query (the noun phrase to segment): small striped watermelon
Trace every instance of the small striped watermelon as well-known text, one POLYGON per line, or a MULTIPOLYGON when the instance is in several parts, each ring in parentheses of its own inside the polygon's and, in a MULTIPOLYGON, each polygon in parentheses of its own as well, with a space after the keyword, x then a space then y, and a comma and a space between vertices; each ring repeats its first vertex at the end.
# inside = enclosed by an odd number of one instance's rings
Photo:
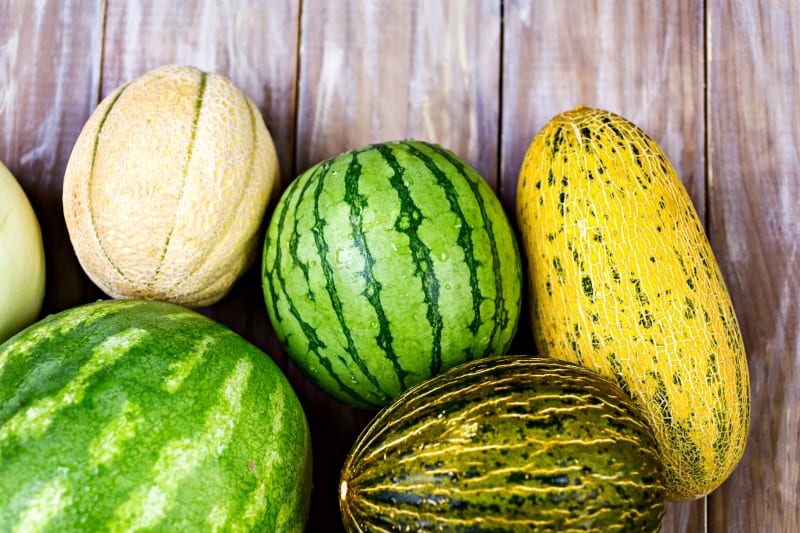
POLYGON ((89 530, 128 531, 154 528, 167 531, 302 531, 308 510, 310 483, 310 440, 304 413, 287 380, 270 358, 227 328, 197 313, 164 302, 100 301, 49 316, 0 345, 0 531, 66 531, 89 530))
POLYGON ((517 532, 540 531, 576 532, 659 531, 665 508, 664 472, 653 433, 636 406, 619 387, 595 373, 568 362, 532 356, 506 356, 481 359, 458 366, 427 381, 401 395, 372 421, 353 446, 342 470, 340 489, 340 505, 344 524, 350 533, 388 531, 517 532))
POLYGON ((322 389, 344 402, 360 407, 383 407, 400 392, 429 377, 467 360, 506 352, 516 330, 521 304, 521 261, 512 228, 495 194, 477 172, 451 152, 435 144, 409 140, 370 145, 319 163, 297 178, 283 194, 272 216, 265 241, 263 260, 263 289, 269 317, 287 352, 322 389))

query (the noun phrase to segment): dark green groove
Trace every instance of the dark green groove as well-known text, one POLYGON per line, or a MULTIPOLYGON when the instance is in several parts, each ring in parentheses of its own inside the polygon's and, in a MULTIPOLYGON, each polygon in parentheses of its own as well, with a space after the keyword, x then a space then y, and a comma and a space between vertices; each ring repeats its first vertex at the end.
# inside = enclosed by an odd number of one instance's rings
POLYGON ((392 398, 386 394, 377 379, 369 369, 359 353, 358 348, 354 342, 350 328, 345 319, 342 302, 339 297, 334 278, 334 271, 328 259, 329 249, 324 234, 327 223, 320 213, 319 200, 325 188, 325 182, 330 165, 316 178, 316 186, 313 197, 313 209, 314 223, 312 227, 313 236, 325 281, 325 286, 331 305, 346 341, 346 350, 358 368, 376 390, 376 394, 387 402, 392 398))
POLYGON ((411 144, 406 142, 405 145, 411 154, 421 160, 425 166, 435 178, 438 185, 444 193, 451 211, 458 218, 460 225, 458 236, 456 241, 464 254, 464 260, 469 270, 469 283, 472 300, 473 318, 468 327, 473 334, 477 334, 482 322, 481 319, 480 306, 484 297, 481 292, 478 277, 478 269, 480 264, 475 258, 472 234, 474 230, 467 220, 459 203, 459 196, 452 182, 441 168, 439 168, 434 160, 411 144))
POLYGON ((87 180, 87 201, 92 229, 95 238, 104 258, 121 277, 129 283, 133 283, 111 259, 108 254, 97 230, 94 207, 91 198, 91 192, 93 188, 95 162, 99 144, 99 140, 102 130, 111 111, 129 84, 125 84, 120 88, 118 93, 114 96, 102 117, 93 141, 93 145, 88 179, 87 180))
MULTIPOLYGON (((273 310, 277 321, 277 302, 280 296, 275 290, 275 284, 279 286, 290 313, 300 327, 307 339, 309 353, 313 353, 319 363, 334 380, 342 392, 357 402, 367 405, 379 406, 376 402, 372 402, 344 383, 335 371, 331 361, 321 353, 327 349, 327 345, 317 336, 315 328, 303 319, 293 300, 286 292, 286 284, 282 271, 282 247, 280 242, 274 242, 275 258, 272 267, 272 271, 268 271, 265 266, 264 271, 272 274, 263 276, 265 280, 272 279, 276 281, 268 282, 273 310)), ((296 185, 300 180, 296 180, 287 192, 288 196, 284 202, 278 217, 278 234, 280 235, 285 225, 291 199, 300 187, 296 185)), ((314 175, 321 170, 325 174, 328 170, 330 165, 322 165, 314 171, 314 175)), ((287 338, 282 336, 281 340, 287 350, 291 352, 287 338)), ((346 366, 347 362, 339 355, 340 362, 346 366)), ((312 182, 310 177, 304 185, 312 182)), ((269 241, 265 246, 269 246, 273 242, 269 241)), ((304 186, 303 193, 308 188, 304 186)), ((302 199, 302 195, 298 201, 302 199)))
POLYGON ((440 285, 434 271, 434 266, 429 247, 423 242, 418 233, 423 217, 422 213, 411 197, 409 190, 403 179, 404 170, 395 157, 391 148, 385 144, 376 144, 372 146, 383 158, 393 172, 389 180, 391 185, 395 190, 401 203, 400 214, 394 225, 395 229, 409 237, 409 246, 415 266, 414 275, 420 279, 425 297, 425 302, 427 306, 426 317, 431 327, 433 340, 430 367, 431 374, 436 374, 440 372, 442 367, 441 346, 443 323, 439 308, 440 285))
MULTIPOLYGON (((504 292, 503 275, 497 243, 494 224, 488 213, 485 200, 481 193, 480 188, 481 183, 474 180, 464 168, 464 164, 448 151, 436 145, 431 145, 432 149, 438 154, 448 160, 465 180, 469 184, 480 212, 490 246, 493 276, 495 284, 495 309, 496 317, 487 347, 483 355, 493 355, 496 348, 496 338, 499 333, 505 331, 509 326, 510 319, 504 292)), ((512 239, 515 253, 518 257, 516 240, 512 239)), ((518 269, 520 278, 522 269, 518 269)), ((514 336, 512 331, 510 336, 514 336)))
POLYGON ((360 273, 365 281, 366 286, 363 293, 376 313, 379 326, 379 331, 376 340, 379 347, 383 350, 390 362, 400 384, 401 390, 405 390, 408 386, 406 380, 408 373, 400 364, 393 346, 393 337, 389 323, 381 301, 380 294, 382 286, 373 273, 375 261, 370 251, 364 232, 362 221, 362 209, 367 207, 367 198, 359 193, 358 186, 362 167, 358 160, 358 153, 353 151, 351 161, 345 174, 345 201, 350 207, 350 222, 355 246, 364 260, 365 264, 364 268, 360 273))
MULTIPOLYGON (((197 98, 195 103, 189 142, 184 166, 182 176, 181 192, 178 201, 179 204, 184 195, 184 191, 188 177, 188 170, 192 159, 200 114, 203 104, 208 74, 205 72, 201 72, 197 98)), ((160 273, 175 227, 175 223, 173 219, 173 224, 167 235, 156 267, 152 277, 146 283, 147 286, 151 285, 160 273)))

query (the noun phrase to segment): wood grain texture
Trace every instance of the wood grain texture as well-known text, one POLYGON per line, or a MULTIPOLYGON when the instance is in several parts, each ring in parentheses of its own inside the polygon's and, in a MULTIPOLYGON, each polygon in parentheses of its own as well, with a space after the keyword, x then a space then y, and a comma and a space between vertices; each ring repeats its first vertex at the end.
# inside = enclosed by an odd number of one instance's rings
POLYGON ((709 498, 710 531, 800 532, 800 298, 800 170, 800 95, 800 6, 795 2, 710 2, 709 21, 709 91, 710 201, 711 241, 729 287, 742 330, 749 361, 752 395, 752 423, 746 456, 727 483, 709 498))
POLYGON ((61 207, 61 183, 72 146, 86 120, 96 104, 101 52, 102 4, 99 0, 90 2, 46 0, 31 2, 20 0, 0 0, 0 158, 19 181, 29 198, 42 228, 46 259, 46 286, 42 314, 58 311, 101 296, 84 274, 76 258, 67 234, 61 207))
MULTIPOLYGON (((501 198, 509 214, 514 212, 517 180, 521 161, 533 137, 555 115, 579 104, 613 111, 636 123, 661 145, 689 191, 702 219, 704 215, 705 164, 703 3, 697 0, 656 3, 642 2, 575 0, 570 2, 547 0, 536 2, 512 0, 505 3, 503 34, 502 161, 501 198)), ((704 531, 705 499, 693 502, 669 504, 663 531, 704 531)), ((525 310, 516 343, 518 347, 532 346, 529 318, 525 310)))
MULTIPOLYGON (((497 184, 498 151, 500 1, 467 4, 456 0, 440 2, 382 0, 377 2, 310 0, 303 3, 297 130, 297 174, 323 159, 370 143, 409 137, 439 143, 468 161, 492 186, 497 184)), ((317 447, 315 453, 315 499, 318 503, 307 530, 333 532, 341 530, 338 503, 339 470, 350 447, 373 413, 341 406, 308 383, 300 393, 311 419, 312 438, 317 447)), ((290 373, 293 383, 301 383, 301 377, 290 373)))
POLYGON ((497 146, 499 102, 499 75, 500 1, 468 3, 455 0, 437 2, 380 0, 376 2, 309 0, 304 2, 298 114, 297 168, 299 172, 318 161, 370 143, 411 137, 441 144, 466 160, 493 186, 497 181, 497 146))

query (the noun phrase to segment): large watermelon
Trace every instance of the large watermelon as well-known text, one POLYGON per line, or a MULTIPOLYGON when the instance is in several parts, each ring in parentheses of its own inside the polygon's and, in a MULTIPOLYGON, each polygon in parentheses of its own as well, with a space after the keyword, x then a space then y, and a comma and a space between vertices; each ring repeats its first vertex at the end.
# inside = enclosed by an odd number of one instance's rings
POLYGON ((139 301, 102 301, 49 316, 0 345, 0 531, 136 530, 154 528, 166 531, 302 531, 308 510, 310 482, 310 442, 305 416, 287 380, 270 358, 233 332, 203 316, 171 304, 139 301))
POLYGON ((466 360, 505 353, 517 328, 521 297, 521 264, 514 233, 494 192, 472 168, 449 151, 437 145, 412 140, 376 144, 342 154, 313 166, 293 182, 276 205, 266 236, 263 260, 263 290, 270 319, 288 353, 323 390, 351 405, 381 407, 409 387, 466 360))

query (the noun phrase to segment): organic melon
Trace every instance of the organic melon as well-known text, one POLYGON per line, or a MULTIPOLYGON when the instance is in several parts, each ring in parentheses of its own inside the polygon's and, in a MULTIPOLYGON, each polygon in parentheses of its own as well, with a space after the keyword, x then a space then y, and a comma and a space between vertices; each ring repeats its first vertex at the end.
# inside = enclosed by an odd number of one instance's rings
POLYGON ((344 464, 340 484, 340 506, 343 521, 349 533, 393 531, 508 532, 659 532, 665 509, 663 467, 653 434, 640 410, 615 384, 584 368, 555 359, 529 356, 489 357, 460 365, 408 390, 374 418, 355 443, 344 464))
POLYGON ((271 137, 255 104, 225 77, 186 66, 167 66, 155 69, 116 89, 101 102, 80 133, 69 159, 63 185, 64 212, 69 235, 80 263, 91 280, 110 296, 164 300, 189 306, 209 305, 223 297, 255 257, 260 227, 272 188, 278 176, 278 161, 271 137))
POLYGON ((35 213, 26 195, 15 178, 1 162, 0 165, 0 342, 36 320, 42 305, 45 289, 45 260, 41 229, 35 213))
POLYGON ((311 452, 308 427, 300 403, 278 366, 265 354, 227 328, 195 312, 169 303, 131 300, 105 300, 50 315, 0 345, 0 531, 263 531, 302 532, 308 511, 311 479, 311 452))
POLYGON ((514 233, 497 197, 481 176, 452 152, 432 143, 410 140, 369 145, 318 163, 293 181, 276 206, 266 235, 263 258, 264 295, 270 318, 287 351, 312 380, 338 400, 364 407, 381 407, 405 389, 465 360, 505 353, 515 333, 521 305, 521 264, 514 233))
POLYGON ((645 412, 658 440, 666 467, 668 498, 675 500, 693 499, 707 494, 726 480, 743 455, 749 430, 750 398, 747 360, 733 305, 697 212, 675 169, 655 141, 634 124, 619 115, 602 110, 580 107, 555 116, 533 140, 521 168, 517 199, 517 216, 527 259, 531 296, 529 300, 534 338, 539 354, 579 363, 618 383, 645 412))

